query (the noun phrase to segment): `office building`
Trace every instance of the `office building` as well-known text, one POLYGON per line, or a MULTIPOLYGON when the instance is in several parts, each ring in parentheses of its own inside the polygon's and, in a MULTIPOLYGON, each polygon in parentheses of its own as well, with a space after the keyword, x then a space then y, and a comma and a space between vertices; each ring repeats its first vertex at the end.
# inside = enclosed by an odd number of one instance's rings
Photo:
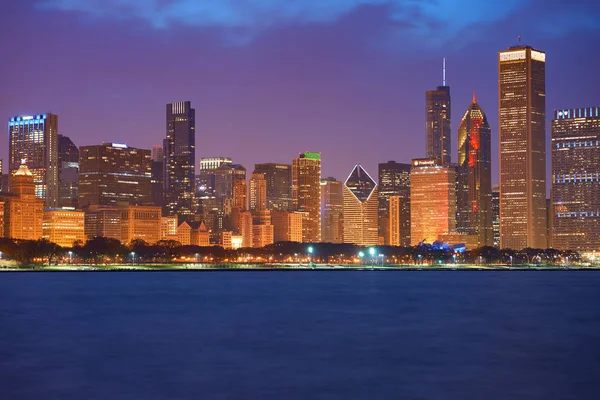
POLYGON ((152 151, 151 155, 152 161, 158 161, 162 162, 164 159, 164 150, 163 146, 159 145, 153 145, 152 147, 152 151))
POLYGON ((445 61, 444 59, 444 74, 442 86, 438 86, 436 90, 431 90, 426 92, 426 132, 427 136, 426 147, 426 153, 428 158, 439 158, 442 164, 450 164, 451 160, 451 106, 450 87, 445 84, 445 61))
POLYGON ((286 211, 292 210, 292 200, 291 196, 292 178, 292 167, 290 164, 270 163, 264 163, 262 164, 255 164, 254 173, 262 174, 267 183, 267 208, 271 210, 286 211))
POLYGON ((551 124, 552 187, 551 192, 552 205, 550 206, 552 231, 552 244, 554 248, 562 250, 573 250, 583 252, 600 251, 600 107, 595 107, 555 110, 551 124))
POLYGON ((193 215, 195 180, 195 112, 189 101, 166 104, 166 138, 163 143, 164 158, 165 162, 164 185, 165 207, 167 215, 178 215, 180 219, 191 220, 193 215))
POLYGON ((389 245, 395 245, 410 246, 410 178, 411 164, 402 163, 398 163, 394 161, 379 164, 378 169, 379 181, 378 185, 379 207, 378 211, 379 229, 379 240, 382 244, 389 245), (399 227, 390 224, 390 211, 389 196, 396 196, 400 204, 399 227), (392 241, 391 237, 399 232, 400 238, 400 242, 392 241))
POLYGON ((151 151, 129 147, 125 144, 113 143, 105 143, 101 145, 80 146, 79 195, 79 207, 86 207, 92 205, 103 205, 112 206, 129 204, 134 205, 151 204, 152 200, 151 171, 151 151))
POLYGON ((10 188, 12 196, 9 197, 4 207, 4 236, 13 239, 32 240, 36 240, 41 238, 43 234, 43 217, 44 201, 36 195, 37 186, 34 175, 25 164, 23 164, 10 176, 10 188))
POLYGON ((303 228, 303 242, 310 243, 316 243, 321 241, 320 227, 321 229, 320 212, 321 201, 320 197, 321 163, 321 157, 320 153, 309 152, 299 153, 299 157, 293 159, 292 168, 292 192, 293 210, 304 213, 303 228))
POLYGON ((200 157, 200 171, 213 170, 218 168, 222 165, 226 164, 231 165, 232 163, 232 159, 228 157, 200 157))
POLYGON ((361 165, 356 165, 344 183, 343 192, 344 215, 343 218, 343 242, 364 246, 378 245, 378 192, 376 183, 361 165))
POLYGON ((69 137, 62 135, 58 135, 58 165, 59 187, 59 207, 78 207, 78 186, 79 164, 79 151, 69 137))
POLYGON ((177 233, 178 221, 177 216, 162 216, 161 219, 161 240, 177 240, 176 235, 177 237, 177 233))
POLYGON ((494 185, 492 188, 492 198, 491 202, 492 216, 493 242, 493 246, 500 249, 500 212, 499 214, 500 204, 499 205, 500 200, 499 185, 494 185))
POLYGON ((274 242, 295 242, 302 243, 302 213, 283 211, 271 211, 271 220, 274 230, 274 242))
POLYGON ((526 46, 519 45, 499 52, 498 65, 499 83, 500 193, 500 237, 501 247, 519 250, 526 247, 539 248, 546 248, 546 185, 545 124, 545 53, 526 46))
POLYGON ((443 165, 440 160, 436 159, 414 159, 412 163, 410 187, 411 215, 411 245, 417 245, 422 242, 430 244, 438 240, 441 234, 456 232, 456 167, 449 165, 443 165))
POLYGON ((92 205, 85 209, 85 215, 84 232, 87 239, 92 239, 95 237, 102 237, 115 239, 121 241, 121 208, 116 207, 92 205))
POLYGON ((259 173, 253 173, 249 182, 249 210, 253 212, 258 211, 267 210, 267 182, 264 178, 264 175, 259 173))
POLYGON ((332 177, 329 177, 321 180, 321 242, 326 243, 343 243, 343 183, 332 177))
POLYGON ((16 172, 22 163, 26 163, 34 178, 36 196, 45 200, 45 206, 53 208, 58 206, 59 198, 58 153, 58 116, 53 114, 40 114, 11 117, 9 123, 9 174, 16 172))
POLYGON ((461 121, 458 132, 457 200, 457 232, 464 234, 474 235, 478 236, 478 246, 493 246, 493 220, 491 198, 492 194, 491 179, 491 130, 485 114, 477 102, 474 93, 472 101, 461 121))
POLYGON ((62 247, 71 247, 77 242, 82 243, 86 241, 86 237, 84 228, 85 222, 85 214, 83 211, 66 208, 50 209, 43 212, 43 225, 42 229, 43 235, 42 237, 62 247))
POLYGON ((263 247, 274 243, 274 229, 273 225, 269 224, 263 224, 259 225, 252 225, 252 238, 253 242, 252 247, 257 248, 263 248, 263 247))
MULTIPOLYGON (((401 227, 402 217, 402 206, 404 202, 402 197, 393 195, 388 197, 388 210, 387 217, 383 220, 387 223, 386 234, 383 245, 398 246, 402 245, 402 232, 401 227)), ((380 233, 381 231, 381 220, 379 221, 380 227, 380 233)), ((379 240, 381 243, 381 235, 379 240)))
POLYGON ((149 244, 154 244, 161 239, 161 208, 156 206, 125 206, 121 208, 121 243, 128 244, 133 240, 140 239, 149 244))

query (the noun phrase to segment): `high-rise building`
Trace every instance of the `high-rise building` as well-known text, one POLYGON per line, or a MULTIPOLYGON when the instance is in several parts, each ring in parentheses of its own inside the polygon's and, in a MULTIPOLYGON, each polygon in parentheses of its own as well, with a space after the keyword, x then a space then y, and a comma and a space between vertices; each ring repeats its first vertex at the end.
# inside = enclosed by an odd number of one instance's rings
POLYGON ((25 164, 23 164, 10 176, 10 189, 12 194, 4 208, 4 220, 5 224, 4 228, 5 236, 13 239, 32 240, 36 240, 42 238, 43 216, 44 201, 36 196, 36 188, 35 177, 25 164))
POLYGON ((12 117, 9 122, 9 174, 12 174, 19 169, 24 160, 34 177, 36 196, 45 200, 45 206, 52 208, 58 206, 59 198, 58 153, 58 116, 53 113, 12 117))
POLYGON ((84 232, 87 239, 91 239, 95 237, 99 237, 112 238, 121 241, 121 208, 116 207, 93 205, 85 209, 85 217, 84 232))
POLYGON ((79 164, 79 151, 69 137, 58 134, 58 165, 59 187, 59 207, 78 207, 78 186, 79 164))
POLYGON ((164 158, 164 150, 163 146, 159 145, 154 145, 153 144, 151 158, 152 156, 152 161, 158 161, 162 162, 164 158))
POLYGON ((343 209, 344 205, 343 198, 343 183, 332 177, 329 177, 321 180, 321 241, 325 243, 343 243, 343 209))
POLYGON ((361 165, 356 165, 346 180, 343 189, 344 214, 343 218, 344 224, 343 235, 344 243, 350 243, 363 246, 378 245, 378 195, 377 184, 365 170, 361 165))
POLYGON ((302 242, 302 213, 297 212, 279 211, 271 211, 271 219, 274 230, 274 242, 302 242))
POLYGON ((500 192, 499 185, 494 185, 492 188, 491 209, 492 209, 493 243, 493 247, 500 248, 500 215, 499 211, 500 207, 500 192))
MULTIPOLYGON (((402 217, 401 219, 402 211, 403 197, 393 195, 388 197, 388 217, 386 218, 387 224, 387 241, 384 242, 385 245, 396 246, 400 246, 402 243, 402 234, 401 227, 402 217)), ((380 229, 381 227, 381 221, 380 223, 380 229)))
POLYGON ((249 207, 250 211, 258 211, 267 210, 267 183, 265 179, 263 174, 257 173, 253 173, 249 182, 249 207))
POLYGON ((552 122, 552 143, 551 147, 552 167, 552 188, 551 192, 552 204, 552 244, 554 248, 562 250, 591 251, 600 251, 600 107, 555 110, 552 122))
POLYGON ((288 211, 292 209, 291 186, 292 188, 292 167, 290 164, 268 163, 264 163, 262 164, 255 164, 254 173, 258 173, 262 174, 267 182, 267 208, 271 210, 288 211))
POLYGON ((167 215, 177 215, 182 219, 191 220, 193 214, 195 179, 195 112, 189 101, 166 104, 166 138, 163 143, 165 165, 164 184, 165 206, 167 215))
POLYGON ((470 235, 478 235, 478 246, 493 246, 493 220, 491 200, 492 193, 491 180, 491 130, 485 114, 477 102, 474 92, 472 102, 463 116, 458 131, 458 157, 457 180, 457 207, 456 230, 460 233, 470 235))
POLYGON ((438 240, 441 234, 454 232, 456 227, 456 168, 451 165, 443 165, 440 160, 436 159, 414 159, 412 162, 410 190, 411 202, 411 245, 417 245, 421 242, 433 243, 438 240))
POLYGON ((503 248, 521 249, 526 247, 546 248, 546 209, 545 100, 545 53, 526 46, 519 45, 499 52, 499 105, 500 171, 500 241, 503 248))
MULTIPOLYGON (((198 203, 198 211, 204 214, 213 211, 222 210, 217 201, 215 188, 216 182, 216 172, 219 167, 226 165, 232 166, 232 160, 228 157, 208 157, 204 158, 200 158, 200 168, 196 176, 195 189, 196 196, 198 203)), ((245 169, 244 171, 244 179, 245 177, 245 169)))
POLYGON ((293 159, 292 168, 292 192, 293 210, 303 212, 303 242, 308 243, 321 242, 320 199, 321 161, 321 157, 320 153, 309 152, 299 153, 299 157, 293 159))
POLYGON ((102 205, 115 206, 121 204, 139 205, 152 203, 151 176, 151 151, 129 147, 125 144, 113 143, 105 143, 101 145, 80 146, 79 195, 79 207, 85 207, 92 205, 102 205))
POLYGON ((436 90, 431 90, 426 92, 426 130, 427 136, 426 151, 428 158, 440 158, 442 164, 449 164, 451 161, 451 106, 450 87, 445 84, 445 61, 444 59, 444 76, 442 86, 438 86, 436 90))
POLYGON ((164 164, 164 151, 163 146, 153 144, 151 156, 151 193, 152 203, 157 206, 164 207, 164 171, 165 173, 164 164))
POLYGON ((44 238, 62 247, 72 247, 75 242, 85 242, 86 238, 84 229, 85 217, 85 212, 67 208, 49 209, 43 212, 43 226, 42 230, 44 238))
POLYGON ((232 165, 232 159, 228 157, 200 157, 200 171, 213 170, 219 168, 222 164, 227 164, 232 165))
POLYGON ((8 188, 4 187, 2 176, 3 174, 3 159, 0 159, 0 192, 7 191, 8 188))
POLYGON ((379 207, 378 213, 380 242, 386 245, 395 245, 410 246, 410 178, 411 164, 399 163, 391 160, 386 163, 379 163, 378 168, 379 181, 378 185, 379 207), (390 196, 398 196, 400 204, 399 227, 390 225, 390 216, 389 212, 390 208, 389 199, 390 196), (393 233, 390 230, 390 226, 393 226, 394 234, 399 230, 400 240, 399 244, 393 244, 391 238, 393 233))

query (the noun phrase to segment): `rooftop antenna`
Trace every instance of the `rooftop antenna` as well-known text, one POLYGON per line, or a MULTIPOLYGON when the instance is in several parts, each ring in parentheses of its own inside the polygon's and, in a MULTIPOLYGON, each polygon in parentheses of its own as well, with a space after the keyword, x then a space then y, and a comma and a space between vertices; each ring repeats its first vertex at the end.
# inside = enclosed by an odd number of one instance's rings
POLYGON ((443 86, 446 86, 446 60, 444 56, 443 61, 443 86))
POLYGON ((518 42, 520 45, 521 41, 521 37, 519 34, 518 38, 518 42))

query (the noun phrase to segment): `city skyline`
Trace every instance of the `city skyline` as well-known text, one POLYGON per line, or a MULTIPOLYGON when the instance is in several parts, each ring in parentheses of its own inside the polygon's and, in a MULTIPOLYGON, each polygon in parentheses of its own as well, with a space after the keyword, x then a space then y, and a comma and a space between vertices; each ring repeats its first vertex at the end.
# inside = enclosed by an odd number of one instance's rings
MULTIPOLYGON (((398 39, 385 41, 386 46, 377 47, 375 38, 391 25, 392 8, 359 2, 323 20, 318 18, 298 24, 285 18, 248 39, 247 43, 228 44, 214 27, 156 28, 143 18, 136 29, 126 23, 136 15, 126 14, 120 22, 109 15, 86 19, 89 10, 78 8, 79 13, 39 6, 45 1, 10 4, 2 17, 0 43, 4 48, 27 47, 43 28, 56 27, 56 39, 38 51, 60 54, 53 65, 20 67, 18 62, 5 64, 0 79, 0 87, 12 95, 0 98, 0 115, 6 122, 10 116, 52 111, 60 116, 59 134, 68 136, 77 146, 94 145, 102 141, 125 142, 133 147, 149 149, 164 138, 164 103, 189 100, 197 111, 196 169, 200 158, 225 154, 249 169, 254 163, 287 162, 300 151, 312 149, 323 153, 322 175, 341 179, 356 162, 375 172, 378 163, 393 159, 404 163, 425 155, 424 92, 442 84, 442 57, 447 59, 447 85, 451 86, 454 104, 466 104, 475 89, 482 108, 487 110, 492 132, 492 182, 498 183, 498 143, 496 53, 516 43, 520 34, 524 43, 544 50, 548 56, 546 120, 546 135, 548 139, 552 109, 595 106, 594 91, 599 85, 595 69, 599 56, 583 51, 600 38, 598 23, 573 16, 577 8, 531 2, 520 7, 482 5, 504 9, 489 21, 481 15, 462 16, 448 25, 462 28, 448 36, 445 25, 425 36, 403 31, 424 49, 418 53, 398 39), (197 41, 198 54, 189 54, 189 66, 181 66, 180 58, 161 57, 167 51, 197 41), (468 28, 481 31, 477 17, 486 22, 485 32, 499 31, 485 36, 458 34, 468 28), (73 47, 85 52, 98 48, 97 57, 72 59, 73 47), (562 17, 548 34, 540 22, 557 15, 559 9, 562 17), (32 28, 26 31, 16 28, 15 21, 26 12, 32 28), (584 81, 566 82, 564 74, 589 77, 584 81), (536 23, 526 25, 528 11, 536 8, 536 23), (35 99, 22 88, 36 84, 35 99), (105 116, 99 124, 88 124, 99 112, 105 116), (122 58, 129 68, 118 68, 112 60, 122 58), (267 144, 246 152, 256 139, 267 144), (383 142, 388 144, 365 151, 370 144, 383 142), (314 31, 318 31, 323 40, 315 40, 314 31), (109 24, 115 32, 103 30, 109 24)), ((451 135, 456 138, 461 109, 453 106, 451 135)), ((582 3, 578 13, 593 15, 596 4, 582 3)), ((8 160, 7 149, 1 147, 0 159, 8 160)), ((452 160, 457 159, 456 147, 452 142, 452 160)))

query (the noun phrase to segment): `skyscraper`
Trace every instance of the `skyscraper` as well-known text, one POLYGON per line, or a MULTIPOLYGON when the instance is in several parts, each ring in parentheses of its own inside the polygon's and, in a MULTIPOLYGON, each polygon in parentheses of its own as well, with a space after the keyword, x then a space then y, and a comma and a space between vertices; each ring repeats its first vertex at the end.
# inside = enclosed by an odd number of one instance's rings
POLYGON ((492 190, 491 183, 491 130, 485 114, 477 102, 474 92, 472 102, 462 118, 458 132, 458 158, 457 181, 457 232, 465 234, 478 235, 478 246, 493 246, 493 227, 491 203, 492 190))
POLYGON ((58 207, 59 195, 58 158, 58 116, 53 113, 12 117, 9 122, 9 175, 18 170, 24 159, 34 177, 36 196, 45 200, 46 207, 58 207))
POLYGON ((399 198, 400 205, 399 225, 394 231, 400 235, 400 241, 397 245, 410 246, 410 178, 411 164, 399 163, 391 160, 386 163, 379 163, 378 168, 379 182, 378 186, 379 206, 378 216, 379 224, 379 234, 380 240, 383 239, 383 244, 388 245, 394 245, 391 240, 392 233, 390 230, 390 196, 395 196, 399 198))
POLYGON ((162 146, 153 144, 151 158, 152 156, 151 167, 151 182, 152 202, 155 206, 164 207, 164 174, 165 170, 164 165, 164 150, 162 146))
POLYGON ((58 158, 59 192, 59 207, 77 207, 78 203, 78 186, 79 164, 79 151, 70 138, 62 135, 58 135, 58 158))
POLYGON ((431 90, 426 92, 426 126, 427 140, 426 147, 427 157, 432 158, 440 158, 442 164, 449 164, 451 161, 451 108, 450 87, 446 86, 445 77, 445 59, 444 64, 443 81, 442 86, 438 86, 436 90, 431 90))
POLYGON ((195 180, 195 112, 189 101, 167 104, 166 111, 166 138, 163 143, 165 164, 164 189, 166 213, 170 215, 177 215, 182 219, 191 220, 193 212, 195 180))
POLYGON ((448 165, 442 165, 440 159, 414 159, 412 163, 410 191, 411 197, 411 244, 416 245, 424 241, 430 243, 438 240, 440 235, 454 232, 456 227, 456 167, 448 165))
POLYGON ((378 205, 377 184, 364 169, 361 165, 356 165, 344 183, 343 195, 344 205, 344 228, 343 233, 344 243, 350 243, 365 246, 378 245, 378 205))
POLYGON ((137 149, 118 143, 105 143, 101 145, 85 146, 80 146, 79 197, 79 207, 86 207, 92 205, 101 205, 114 206, 122 204, 138 205, 148 204, 152 201, 151 178, 151 150, 137 149))
POLYGON ((320 153, 309 152, 299 153, 299 158, 294 158, 292 164, 292 195, 293 207, 295 211, 303 212, 304 219, 302 224, 303 230, 303 242, 321 242, 321 234, 320 207, 321 203, 320 196, 321 164, 321 157, 320 153))
POLYGON ((500 235, 501 247, 506 248, 521 249, 526 247, 539 248, 546 248, 546 189, 545 146, 545 53, 526 46, 519 45, 499 52, 499 127, 500 149, 500 235))
POLYGON ((329 177, 321 180, 321 241, 325 243, 343 243, 343 183, 332 177, 329 177))
POLYGON ((552 188, 551 193, 552 203, 552 243, 555 248, 563 250, 589 251, 600 250, 600 107, 555 110, 552 122, 552 143, 551 147, 552 165, 552 188))
POLYGON ((290 164, 268 163, 261 164, 255 164, 254 173, 258 173, 263 174, 265 179, 267 182, 267 208, 271 210, 287 211, 292 209, 291 189, 292 183, 292 167, 290 164))
POLYGON ((4 229, 5 237, 14 239, 31 240, 36 240, 41 238, 43 233, 43 215, 44 201, 36 196, 36 185, 34 176, 24 163, 10 176, 10 189, 12 194, 4 208, 5 216, 4 214, 5 224, 4 229))
POLYGON ((493 246, 499 249, 500 245, 500 220, 499 207, 500 209, 499 200, 500 199, 499 192, 499 185, 497 184, 492 187, 492 199, 491 203, 492 213, 493 237, 493 246))
POLYGON ((253 173, 249 182, 249 207, 250 211, 262 211, 267 209, 267 183, 265 179, 263 174, 257 173, 253 173))

